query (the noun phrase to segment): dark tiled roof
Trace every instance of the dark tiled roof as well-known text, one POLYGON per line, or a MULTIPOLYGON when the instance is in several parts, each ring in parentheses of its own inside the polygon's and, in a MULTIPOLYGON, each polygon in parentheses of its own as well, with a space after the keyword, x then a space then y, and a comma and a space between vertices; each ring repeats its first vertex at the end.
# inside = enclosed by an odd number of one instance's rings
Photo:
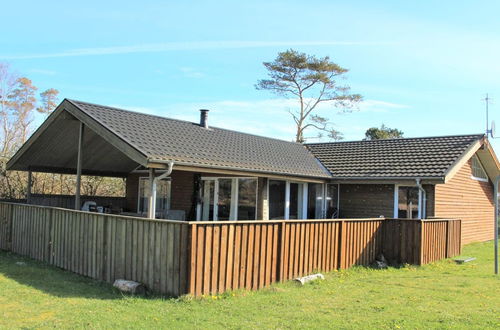
POLYGON ((307 149, 305 145, 212 127, 205 129, 195 123, 128 111, 120 109, 77 101, 69 100, 75 106, 93 118, 151 159, 171 161, 194 166, 217 167, 236 169, 241 170, 289 175, 326 178, 330 177, 328 172, 307 149))
POLYGON ((451 136, 416 138, 393 139, 366 141, 344 142, 310 144, 306 145, 311 151, 331 173, 334 178, 345 179, 368 178, 366 179, 409 178, 425 177, 430 178, 442 178, 455 161, 459 159, 470 146, 478 140, 483 138, 483 135, 464 135, 460 136, 451 136))

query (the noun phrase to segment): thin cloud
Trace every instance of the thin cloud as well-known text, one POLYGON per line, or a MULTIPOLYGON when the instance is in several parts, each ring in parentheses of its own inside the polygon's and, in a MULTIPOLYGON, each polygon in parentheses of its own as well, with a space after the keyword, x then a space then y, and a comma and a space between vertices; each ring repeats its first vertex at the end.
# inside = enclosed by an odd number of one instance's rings
POLYGON ((56 75, 57 73, 56 71, 41 69, 30 69, 29 72, 31 73, 44 75, 48 75, 53 76, 51 75, 56 75))
POLYGON ((360 111, 365 112, 388 112, 392 110, 405 109, 410 108, 410 106, 402 104, 395 103, 377 100, 373 100, 369 99, 360 103, 359 108, 360 111))
POLYGON ((179 69, 185 77, 190 78, 200 78, 205 77, 205 74, 202 72, 194 68, 190 67, 181 67, 179 69))
POLYGON ((278 47, 309 46, 371 46, 392 45, 393 43, 382 42, 346 41, 293 41, 289 42, 283 41, 204 41, 200 42, 173 42, 109 47, 100 47, 72 49, 59 52, 17 55, 0 55, 0 59, 9 60, 36 59, 45 58, 70 57, 83 56, 95 56, 121 54, 142 53, 150 53, 176 51, 197 50, 228 49, 253 48, 278 47))

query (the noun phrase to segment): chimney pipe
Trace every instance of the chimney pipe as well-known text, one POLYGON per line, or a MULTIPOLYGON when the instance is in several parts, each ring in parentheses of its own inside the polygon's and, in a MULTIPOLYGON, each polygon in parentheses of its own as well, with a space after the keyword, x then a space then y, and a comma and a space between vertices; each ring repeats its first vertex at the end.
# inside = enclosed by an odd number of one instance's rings
POLYGON ((200 126, 205 128, 208 129, 208 114, 209 110, 205 109, 200 109, 200 126))

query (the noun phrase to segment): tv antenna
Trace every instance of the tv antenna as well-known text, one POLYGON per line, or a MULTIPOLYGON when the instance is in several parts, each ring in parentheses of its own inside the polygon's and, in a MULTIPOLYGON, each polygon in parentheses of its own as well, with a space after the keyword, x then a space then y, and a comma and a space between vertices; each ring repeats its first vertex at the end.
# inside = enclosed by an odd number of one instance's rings
POLYGON ((486 108, 486 134, 488 138, 488 134, 491 138, 496 138, 494 137, 496 133, 495 130, 495 123, 496 122, 492 121, 490 126, 489 119, 489 105, 491 101, 491 97, 490 99, 488 92, 483 100, 485 102, 486 108))

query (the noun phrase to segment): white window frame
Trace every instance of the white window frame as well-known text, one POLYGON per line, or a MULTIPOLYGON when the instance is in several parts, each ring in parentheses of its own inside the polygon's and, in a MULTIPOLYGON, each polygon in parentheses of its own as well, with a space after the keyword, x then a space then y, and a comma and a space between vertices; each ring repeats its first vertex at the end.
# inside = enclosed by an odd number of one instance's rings
POLYGON ((323 219, 326 219, 327 217, 326 210, 327 212, 327 199, 328 185, 337 185, 337 209, 340 214, 340 184, 338 183, 324 183, 323 186, 323 203, 322 207, 323 209, 322 211, 323 219))
POLYGON ((269 191, 269 187, 270 181, 280 181, 285 182, 285 199, 284 216, 284 220, 290 220, 290 184, 297 184, 302 185, 302 202, 301 209, 299 206, 300 216, 301 219, 307 219, 308 197, 308 182, 303 182, 291 180, 282 180, 278 179, 268 178, 267 183, 267 194, 268 198, 267 213, 270 214, 270 207, 269 198, 270 200, 269 191))
POLYGON ((471 175, 471 179, 478 181, 485 182, 489 182, 488 176, 481 162, 477 156, 478 155, 473 155, 473 156, 471 159, 471 170, 472 174, 471 175), (476 160, 481 170, 484 174, 486 177, 487 178, 483 178, 474 176, 474 160, 476 160))
POLYGON ((399 188, 402 187, 408 187, 417 188, 418 190, 418 202, 417 209, 418 211, 417 218, 420 219, 422 218, 422 206, 421 208, 422 202, 422 191, 417 187, 419 186, 408 184, 395 184, 394 187, 394 203, 393 218, 398 218, 399 198, 399 188))
MULTIPOLYGON (((213 220, 207 220, 210 221, 218 221, 218 206, 219 184, 219 179, 231 179, 231 190, 230 221, 238 221, 238 203, 239 181, 241 179, 251 179, 256 180, 256 204, 255 209, 256 219, 258 212, 258 193, 259 181, 257 177, 201 177, 201 181, 214 181, 214 201, 213 220)), ((202 204, 198 202, 197 209, 197 221, 202 221, 202 204)), ((202 189, 200 185, 200 194, 202 189)))
MULTIPOLYGON (((139 176, 138 181, 138 185, 137 190, 138 188, 137 201, 137 214, 144 214, 144 212, 141 212, 140 208, 141 206, 141 182, 142 180, 146 181, 150 181, 150 177, 148 176, 139 176)), ((170 210, 171 206, 171 187, 172 185, 171 178, 169 177, 162 180, 160 181, 166 181, 168 182, 167 191, 167 211, 170 210)), ((151 194, 151 190, 149 190, 149 194, 151 194)))

